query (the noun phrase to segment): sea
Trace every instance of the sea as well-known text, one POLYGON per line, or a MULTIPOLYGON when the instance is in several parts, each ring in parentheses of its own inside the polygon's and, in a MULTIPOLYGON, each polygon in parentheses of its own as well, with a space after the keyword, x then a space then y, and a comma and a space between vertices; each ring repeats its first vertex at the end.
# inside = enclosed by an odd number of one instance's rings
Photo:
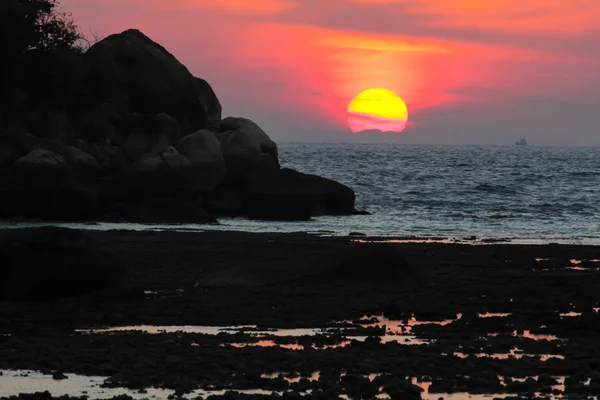
POLYGON ((324 235, 338 235, 359 234, 403 238, 506 239, 520 243, 550 243, 600 244, 600 148, 570 148, 527 146, 451 146, 429 145, 283 143, 279 145, 281 166, 333 179, 348 185, 356 192, 357 208, 372 214, 340 217, 326 216, 303 222, 252 221, 244 218, 222 219, 218 226, 191 225, 175 226, 101 223, 89 224, 54 224, 93 229, 126 229, 227 230, 259 232, 308 232, 324 235))

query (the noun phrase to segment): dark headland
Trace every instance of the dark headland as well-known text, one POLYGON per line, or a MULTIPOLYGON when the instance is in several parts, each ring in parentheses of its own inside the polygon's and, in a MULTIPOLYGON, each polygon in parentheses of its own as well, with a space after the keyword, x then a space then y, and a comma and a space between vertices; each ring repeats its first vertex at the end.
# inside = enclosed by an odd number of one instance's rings
MULTIPOLYGON (((0 231, 0 399, 12 396, 10 370, 34 370, 60 380, 72 374, 104 377, 102 389, 127 388, 142 396, 153 388, 172 389, 171 398, 196 398, 195 389, 205 389, 212 398, 375 398, 412 399, 445 397, 455 393, 510 395, 516 398, 563 396, 586 399, 600 394, 599 246, 486 244, 382 243, 348 237, 330 238, 304 234, 256 234, 237 232, 88 232, 48 227, 0 231), (152 334, 137 331, 90 333, 90 329, 139 326, 195 326, 201 331, 152 334), (241 331, 208 335, 202 328, 247 326, 241 331), (275 329, 319 328, 323 331, 281 335, 275 329)), ((349 215, 355 213, 353 190, 338 182, 281 168, 276 143, 251 119, 221 116, 221 104, 208 82, 191 74, 168 51, 135 29, 102 39, 84 52, 69 53, 69 77, 58 92, 65 91, 64 98, 49 98, 29 87, 14 87, 4 94, 0 130, 0 217, 17 221, 28 219, 51 220, 214 223, 219 216, 246 216, 260 219, 305 220, 317 215, 349 215)), ((11 398, 52 400, 52 393, 25 394, 11 398)))
POLYGON ((305 220, 317 214, 346 215, 354 213, 354 193, 350 188, 328 179, 280 168, 277 146, 257 124, 247 118, 229 117, 222 119, 220 102, 209 83, 194 76, 168 51, 136 29, 107 37, 96 43, 83 53, 72 55, 76 69, 69 87, 73 97, 62 102, 16 88, 9 96, 9 111, 4 114, 0 143, 0 217, 60 220, 98 220, 175 223, 212 223, 216 217, 246 215, 252 218, 305 220))

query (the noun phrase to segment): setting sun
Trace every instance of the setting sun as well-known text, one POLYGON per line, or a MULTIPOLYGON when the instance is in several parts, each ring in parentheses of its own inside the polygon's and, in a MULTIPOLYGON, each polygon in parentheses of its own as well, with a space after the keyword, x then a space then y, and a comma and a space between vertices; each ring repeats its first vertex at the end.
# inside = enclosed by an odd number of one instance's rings
POLYGON ((401 132, 405 129, 408 118, 408 110, 404 101, 392 91, 380 88, 376 88, 363 91, 352 100, 348 106, 348 124, 353 133, 368 130, 379 130, 383 132, 401 132))

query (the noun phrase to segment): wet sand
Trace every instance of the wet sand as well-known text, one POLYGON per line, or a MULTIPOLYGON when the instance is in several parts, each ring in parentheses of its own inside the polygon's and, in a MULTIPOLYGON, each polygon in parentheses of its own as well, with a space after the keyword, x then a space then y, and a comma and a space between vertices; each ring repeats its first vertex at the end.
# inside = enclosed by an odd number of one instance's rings
POLYGON ((127 271, 127 280, 121 289, 41 303, 0 303, 0 369, 23 369, 111 377, 112 385, 132 388, 165 387, 184 394, 196 389, 257 389, 302 392, 312 391, 312 397, 372 398, 385 393, 394 398, 426 397, 410 384, 411 379, 425 380, 430 393, 486 393, 544 397, 563 389, 571 396, 583 398, 600 393, 600 271, 600 246, 546 245, 407 243, 355 243, 356 238, 326 238, 303 234, 256 234, 228 232, 179 233, 114 231, 89 233, 127 271), (135 326, 247 326, 243 332, 214 334, 173 332, 156 334, 134 331, 90 334, 86 329, 135 326), (297 329, 318 329, 316 336, 270 335, 268 329, 297 329), (398 340, 381 339, 400 334, 415 336, 425 344, 411 344, 398 340), (278 374, 309 377, 318 370, 318 379, 287 380, 278 374), (563 388, 551 377, 567 377, 563 388), (520 382, 511 378, 541 377, 520 382))

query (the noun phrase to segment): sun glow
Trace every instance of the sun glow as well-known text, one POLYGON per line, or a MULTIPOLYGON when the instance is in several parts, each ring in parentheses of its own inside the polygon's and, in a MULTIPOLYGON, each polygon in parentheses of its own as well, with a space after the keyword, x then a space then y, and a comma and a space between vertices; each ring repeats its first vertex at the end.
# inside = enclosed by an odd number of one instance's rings
POLYGON ((374 88, 362 92, 353 99, 348 106, 348 124, 352 132, 357 132, 369 130, 379 130, 383 132, 401 132, 405 129, 408 119, 408 110, 404 101, 392 91, 380 88, 374 88))

